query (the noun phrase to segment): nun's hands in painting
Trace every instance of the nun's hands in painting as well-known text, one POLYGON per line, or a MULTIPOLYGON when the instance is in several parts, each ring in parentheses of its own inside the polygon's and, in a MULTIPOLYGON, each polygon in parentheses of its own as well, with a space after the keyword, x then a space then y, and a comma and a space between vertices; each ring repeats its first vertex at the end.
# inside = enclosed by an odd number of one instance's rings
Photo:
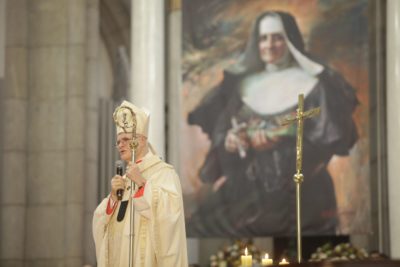
POLYGON ((227 151, 232 153, 237 152, 241 149, 247 150, 249 146, 249 145, 246 134, 243 130, 243 132, 236 133, 232 130, 229 130, 225 138, 225 142, 224 144, 227 151))
POLYGON ((258 151, 266 150, 271 148, 280 140, 279 136, 276 136, 271 138, 267 137, 266 131, 263 129, 259 129, 254 131, 250 139, 250 143, 253 149, 257 150, 258 151))

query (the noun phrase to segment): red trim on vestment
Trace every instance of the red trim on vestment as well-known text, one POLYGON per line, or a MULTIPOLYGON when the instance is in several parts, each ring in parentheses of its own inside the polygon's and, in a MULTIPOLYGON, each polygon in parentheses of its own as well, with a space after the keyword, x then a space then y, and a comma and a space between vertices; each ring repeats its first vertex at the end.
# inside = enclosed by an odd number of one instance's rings
POLYGON ((117 205, 117 202, 119 201, 115 201, 112 207, 111 204, 111 198, 110 196, 108 202, 106 212, 107 215, 111 215, 114 211, 117 205))
POLYGON ((138 198, 143 196, 145 187, 145 185, 144 185, 140 187, 136 193, 135 192, 134 198, 138 198))

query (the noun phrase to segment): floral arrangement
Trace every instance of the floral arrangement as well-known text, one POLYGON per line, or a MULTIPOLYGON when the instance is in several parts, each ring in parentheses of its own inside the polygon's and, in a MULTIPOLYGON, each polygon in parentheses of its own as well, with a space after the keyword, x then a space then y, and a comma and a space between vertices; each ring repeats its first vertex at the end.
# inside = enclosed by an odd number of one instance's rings
POLYGON ((349 243, 342 243, 335 246, 334 247, 331 243, 327 243, 322 246, 317 248, 316 252, 312 254, 309 261, 313 262, 326 261, 344 261, 361 260, 365 259, 369 257, 368 253, 363 249, 356 248, 356 247, 349 243))

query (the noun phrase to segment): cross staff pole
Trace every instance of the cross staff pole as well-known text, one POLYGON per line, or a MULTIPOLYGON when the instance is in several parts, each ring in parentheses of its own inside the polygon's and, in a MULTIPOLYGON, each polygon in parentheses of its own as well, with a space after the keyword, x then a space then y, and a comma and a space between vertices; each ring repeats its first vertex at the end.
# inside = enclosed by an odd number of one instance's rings
MULTIPOLYGON (((131 150, 131 161, 133 165, 135 162, 135 152, 138 146, 138 140, 137 142, 136 132, 137 124, 136 115, 131 108, 126 106, 122 106, 115 110, 113 115, 114 121, 117 126, 118 127, 122 128, 125 133, 131 132, 127 130, 129 129, 132 133, 132 138, 130 142, 129 146, 131 150)), ((134 207, 131 202, 130 209, 130 223, 129 246, 129 267, 132 267, 133 257, 132 255, 133 251, 134 239, 133 241, 134 234, 133 223, 134 207)), ((131 190, 133 190, 134 186, 132 179, 130 186, 131 190)), ((130 197, 128 201, 132 201, 130 197)))
POLYGON ((320 108, 315 108, 304 112, 304 95, 300 94, 298 97, 298 107, 296 111, 296 115, 293 117, 286 118, 282 125, 288 125, 297 122, 297 129, 296 152, 296 172, 294 175, 294 180, 296 184, 296 207, 297 229, 297 255, 298 263, 301 263, 302 253, 301 228, 301 206, 300 208, 301 200, 301 184, 305 178, 302 173, 302 163, 303 141, 303 131, 304 119, 306 119, 318 115, 320 112, 320 108))

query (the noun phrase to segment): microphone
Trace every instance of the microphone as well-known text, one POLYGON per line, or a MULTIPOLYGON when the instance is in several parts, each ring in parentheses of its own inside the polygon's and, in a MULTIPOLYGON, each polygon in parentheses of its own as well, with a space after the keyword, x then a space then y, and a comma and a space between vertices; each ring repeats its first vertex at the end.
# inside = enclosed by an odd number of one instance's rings
MULTIPOLYGON (((123 174, 123 164, 121 160, 117 160, 115 164, 116 168, 116 174, 122 176, 123 174)), ((118 189, 116 193, 117 194, 117 198, 118 200, 122 200, 123 195, 124 191, 124 189, 118 189)))

